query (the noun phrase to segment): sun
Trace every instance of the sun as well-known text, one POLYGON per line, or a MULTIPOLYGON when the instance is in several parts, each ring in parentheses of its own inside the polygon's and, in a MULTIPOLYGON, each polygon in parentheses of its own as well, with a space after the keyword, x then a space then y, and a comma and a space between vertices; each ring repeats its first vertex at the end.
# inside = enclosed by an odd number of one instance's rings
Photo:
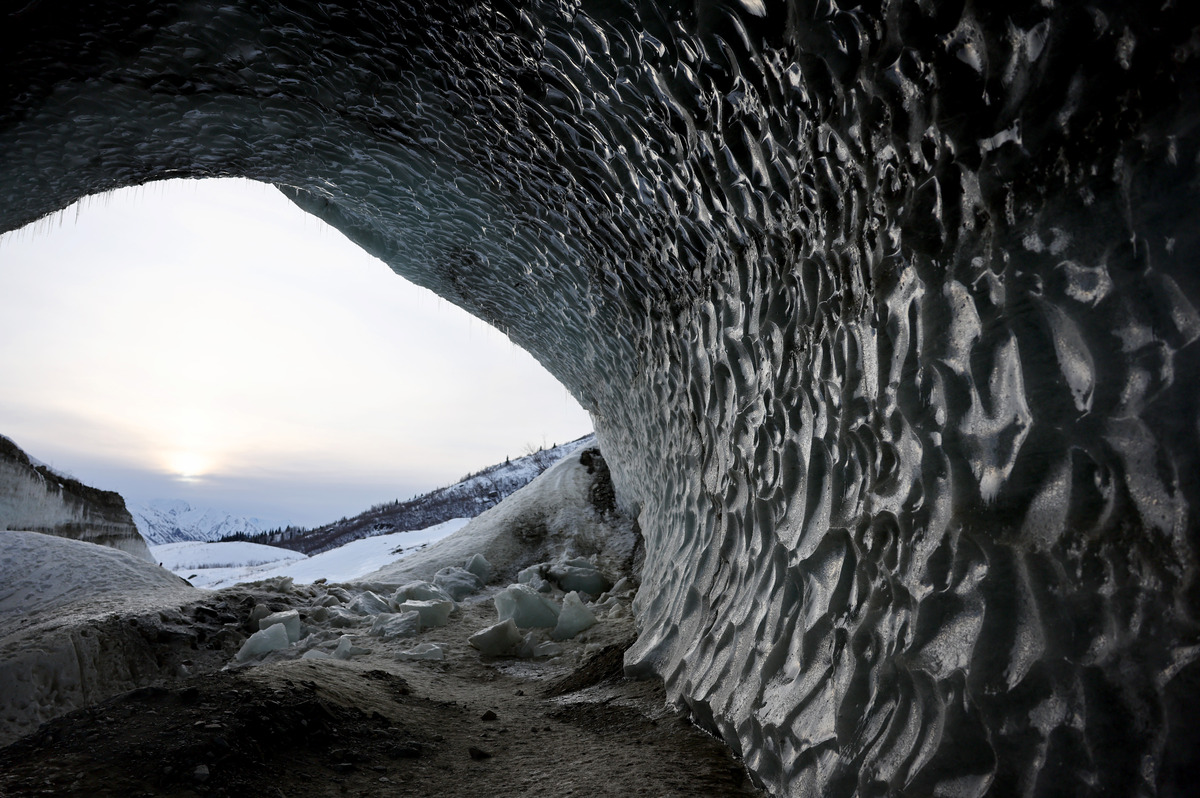
POLYGON ((193 452, 179 452, 171 456, 169 466, 171 471, 181 479, 186 480, 197 479, 208 472, 210 465, 208 458, 193 452))

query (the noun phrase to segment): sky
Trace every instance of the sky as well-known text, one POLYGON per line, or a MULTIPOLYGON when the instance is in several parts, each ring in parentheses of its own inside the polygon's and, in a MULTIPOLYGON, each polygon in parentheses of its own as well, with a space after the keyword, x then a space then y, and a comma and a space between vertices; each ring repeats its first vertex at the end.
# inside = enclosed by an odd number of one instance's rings
POLYGON ((468 472, 539 447, 574 439, 592 430, 589 416, 538 363, 499 332, 446 301, 402 279, 328 225, 300 210, 273 187, 244 179, 168 181, 93 197, 0 239, 0 431, 32 456, 95 487, 120 492, 131 505, 155 499, 179 499, 277 523, 316 525, 453 482, 468 472))

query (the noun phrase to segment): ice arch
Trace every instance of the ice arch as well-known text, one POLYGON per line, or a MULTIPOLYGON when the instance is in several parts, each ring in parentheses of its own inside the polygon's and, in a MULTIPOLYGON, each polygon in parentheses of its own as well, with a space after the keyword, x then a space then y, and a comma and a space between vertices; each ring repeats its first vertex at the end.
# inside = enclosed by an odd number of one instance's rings
POLYGON ((1197 11, 1188 3, 1080 2, 769 1, 499 0, 459 4, 411 2, 136 2, 63 10, 36 0, 5 18, 0 49, 0 229, 11 229, 91 192, 177 175, 242 175, 286 186, 294 199, 409 277, 501 327, 542 361, 592 412, 625 502, 639 509, 648 551, 633 668, 652 668, 778 792, 817 795, 1182 794, 1196 778, 1197 634, 1198 272, 1197 11))

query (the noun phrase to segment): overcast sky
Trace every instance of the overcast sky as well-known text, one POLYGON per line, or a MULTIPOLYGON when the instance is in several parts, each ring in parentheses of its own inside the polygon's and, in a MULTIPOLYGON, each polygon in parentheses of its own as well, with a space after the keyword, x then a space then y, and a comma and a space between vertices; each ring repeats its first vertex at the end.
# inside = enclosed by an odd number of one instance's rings
POLYGON ((0 237, 0 429, 31 455, 96 487, 118 491, 130 502, 175 498, 279 522, 313 525, 353 514, 375 503, 415 495, 533 446, 572 440, 592 428, 585 412, 537 362, 492 328, 431 293, 404 281, 331 228, 296 208, 274 188, 243 180, 171 181, 95 197, 30 227, 0 237))

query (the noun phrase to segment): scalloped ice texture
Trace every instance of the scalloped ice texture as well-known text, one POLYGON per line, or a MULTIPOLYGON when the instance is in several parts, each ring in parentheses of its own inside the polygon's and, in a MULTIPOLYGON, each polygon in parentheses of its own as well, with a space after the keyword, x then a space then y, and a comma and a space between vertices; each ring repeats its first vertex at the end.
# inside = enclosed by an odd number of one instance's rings
POLYGON ((0 229, 13 229, 88 193, 164 177, 236 174, 271 182, 404 274, 497 326, 541 360, 591 412, 623 506, 639 511, 647 550, 631 670, 653 670, 779 794, 943 796, 1182 793, 1197 781, 1197 638, 1198 272, 1197 3, 1091 2, 641 2, 626 0, 452 3, 134 2, 57 13, 53 4, 29 4, 0 24, 0 229))

